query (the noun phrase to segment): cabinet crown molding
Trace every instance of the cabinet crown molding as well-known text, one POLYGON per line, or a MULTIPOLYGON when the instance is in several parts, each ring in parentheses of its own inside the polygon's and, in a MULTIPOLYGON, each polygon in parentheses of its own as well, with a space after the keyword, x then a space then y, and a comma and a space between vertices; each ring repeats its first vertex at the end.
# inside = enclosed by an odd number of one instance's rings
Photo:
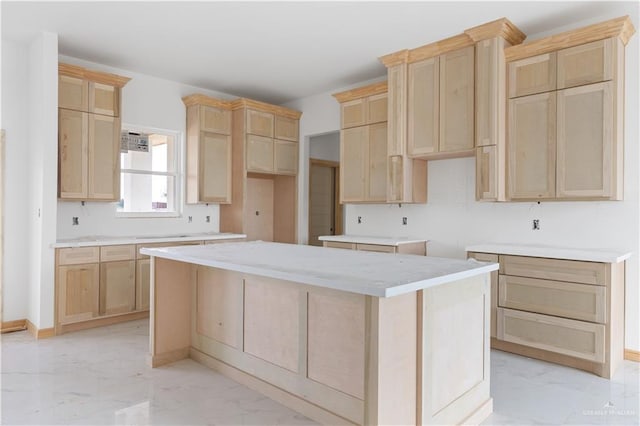
POLYGON ((527 36, 509 20, 504 17, 463 31, 476 42, 497 37, 500 37, 504 39, 511 45, 517 45, 522 43, 527 36))
POLYGON ((129 82, 131 78, 121 76, 114 74, 93 70, 71 64, 59 63, 58 69, 59 75, 64 75, 88 80, 93 82, 110 85, 121 88, 129 82))
POLYGON ((451 37, 428 44, 412 49, 406 49, 380 57, 379 59, 387 68, 406 63, 411 63, 416 62, 443 54, 451 51, 470 46, 476 43, 469 35, 463 33, 451 37))
POLYGON ((599 23, 554 35, 523 44, 510 47, 505 49, 505 58, 507 62, 542 54, 591 42, 614 37, 619 38, 625 46, 636 31, 628 15, 599 23))
POLYGON ((349 90, 333 94, 332 96, 336 98, 338 102, 342 103, 353 100, 362 98, 373 95, 385 93, 388 91, 388 86, 387 81, 382 81, 384 82, 379 82, 349 90))
POLYGON ((248 108, 282 116, 297 120, 302 116, 302 112, 295 110, 254 100, 245 98, 239 98, 231 102, 231 109, 235 110, 243 108, 248 108))
POLYGON ((187 106, 201 105, 224 109, 231 110, 231 101, 217 99, 205 95, 199 94, 192 94, 182 98, 183 103, 187 106))
POLYGON ((409 49, 403 49, 403 50, 389 54, 379 57, 379 59, 387 68, 395 66, 400 64, 407 63, 408 58, 409 54, 409 49))

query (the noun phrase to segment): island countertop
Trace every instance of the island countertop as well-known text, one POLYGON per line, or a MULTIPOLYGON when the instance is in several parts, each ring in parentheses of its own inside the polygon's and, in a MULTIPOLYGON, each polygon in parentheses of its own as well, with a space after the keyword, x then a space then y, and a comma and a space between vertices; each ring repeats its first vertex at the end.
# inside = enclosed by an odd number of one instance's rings
POLYGON ((466 260, 406 255, 392 255, 381 253, 342 250, 300 245, 255 241, 219 245, 191 246, 141 249, 142 254, 183 262, 263 276, 360 294, 381 297, 396 296, 497 270, 498 264, 466 260))

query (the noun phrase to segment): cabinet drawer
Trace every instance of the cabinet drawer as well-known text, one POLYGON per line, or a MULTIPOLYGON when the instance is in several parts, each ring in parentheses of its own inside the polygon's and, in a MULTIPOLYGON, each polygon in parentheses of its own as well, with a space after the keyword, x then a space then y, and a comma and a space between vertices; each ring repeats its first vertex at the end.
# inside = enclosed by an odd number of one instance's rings
POLYGON ((324 247, 345 249, 354 250, 356 249, 356 244, 352 243, 340 242, 328 241, 324 241, 323 244, 324 247))
POLYGON ((210 244, 230 243, 235 242, 243 242, 247 240, 243 238, 238 238, 240 239, 229 239, 209 240, 205 240, 204 243, 205 245, 210 244))
POLYGON ((566 88, 611 80, 613 76, 613 65, 614 63, 612 53, 614 39, 605 39, 557 51, 557 83, 558 89, 566 88))
POLYGON ((139 249, 143 248, 169 247, 188 245, 198 245, 202 244, 202 241, 190 241, 186 242, 166 242, 152 243, 138 244, 135 249, 136 255, 136 259, 147 259, 150 257, 147 255, 141 254, 139 249))
POLYGON ((556 89, 556 53, 552 52, 512 62, 508 64, 508 92, 510 98, 552 91, 556 89))
POLYGON ((395 253, 396 251, 396 247, 394 246, 381 245, 373 244, 357 244, 356 247, 357 250, 362 251, 380 252, 389 253, 395 253))
POLYGON ((605 336, 605 325, 597 324, 502 308, 498 308, 498 339, 514 343, 601 363, 604 362, 605 336))
POLYGON ((70 265, 92 263, 97 263, 99 260, 100 247, 84 247, 70 248, 58 249, 58 265, 70 265))
POLYGON ((606 285, 605 276, 606 265, 601 263, 541 258, 537 258, 505 255, 500 257, 501 273, 507 275, 513 275, 523 277, 537 278, 550 280, 574 282, 579 283, 595 285, 606 285))
POLYGON ((499 306, 574 319, 595 322, 604 324, 606 317, 606 287, 520 277, 501 275, 499 279, 499 306))
POLYGON ((100 249, 100 262, 117 261, 135 259, 135 245, 115 245, 111 246, 102 246, 100 249))

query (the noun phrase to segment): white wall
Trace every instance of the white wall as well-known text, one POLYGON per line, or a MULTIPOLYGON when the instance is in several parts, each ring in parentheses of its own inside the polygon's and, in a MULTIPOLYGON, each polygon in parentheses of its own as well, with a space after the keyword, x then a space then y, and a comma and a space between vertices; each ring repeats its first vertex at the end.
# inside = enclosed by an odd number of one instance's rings
POLYGON ((340 162, 340 132, 332 132, 325 134, 311 137, 309 145, 309 158, 340 162))
MULTIPOLYGON (((599 248, 633 252, 632 258, 626 264, 626 313, 625 348, 640 351, 639 282, 640 224, 639 123, 638 77, 640 72, 638 64, 639 37, 636 33, 627 47, 626 67, 625 144, 625 186, 624 201, 615 202, 480 203, 475 201, 475 164, 472 158, 430 161, 428 167, 428 203, 423 205, 346 205, 345 232, 353 234, 420 237, 429 239, 428 250, 430 255, 463 258, 466 245, 484 242, 503 242, 571 247, 599 248), (541 220, 541 230, 535 232, 530 227, 533 218, 541 220), (402 217, 408 217, 408 225, 402 226, 402 217), (357 224, 357 216, 362 216, 362 224, 357 224)), ((290 102, 288 106, 302 111, 301 128, 301 152, 309 154, 309 137, 339 129, 339 106, 330 94, 345 88, 339 88, 323 94, 290 102)), ((631 15, 634 25, 638 29, 638 5, 630 3, 624 4, 617 3, 607 16, 597 16, 588 21, 569 23, 566 27, 553 29, 548 33, 555 33, 627 14, 631 15)), ((301 242, 307 242, 307 211, 308 171, 305 162, 300 162, 299 233, 301 242)), ((547 34, 529 35, 530 40, 547 34)))
MULTIPOLYGON (((200 232, 219 232, 219 208, 217 204, 205 205, 185 205, 182 216, 175 218, 119 218, 115 217, 116 203, 94 202, 86 202, 83 207, 80 202, 58 202, 58 211, 57 230, 59 239, 98 235, 111 235, 116 236, 139 235, 176 234, 200 232), (79 225, 73 227, 71 219, 76 215, 79 219, 79 225), (205 221, 205 216, 210 216, 210 224, 205 221), (193 222, 188 224, 188 216, 192 216, 193 222)), ((122 90, 122 123, 135 126, 141 126, 180 132, 180 137, 184 142, 186 123, 186 110, 181 98, 186 95, 200 93, 223 99, 237 98, 235 96, 203 89, 174 82, 61 55, 59 61, 89 68, 113 73, 132 78, 122 90)))
POLYGON ((3 214, 4 224, 4 251, 2 285, 2 321, 9 321, 27 318, 28 310, 29 265, 28 258, 28 223, 29 201, 28 196, 29 174, 26 166, 29 162, 28 145, 29 113, 27 95, 29 86, 28 77, 28 46, 8 41, 2 39, 2 113, 0 126, 6 131, 3 191, 5 197, 3 214))

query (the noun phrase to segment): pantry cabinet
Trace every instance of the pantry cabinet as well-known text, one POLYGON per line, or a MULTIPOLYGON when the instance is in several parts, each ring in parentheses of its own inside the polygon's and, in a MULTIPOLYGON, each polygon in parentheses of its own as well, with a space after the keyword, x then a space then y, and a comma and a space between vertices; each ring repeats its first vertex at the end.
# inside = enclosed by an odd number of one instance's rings
POLYGON ((59 68, 59 84, 58 91, 59 121, 58 198, 65 200, 117 201, 120 197, 120 138, 121 124, 119 116, 120 110, 120 90, 130 80, 125 77, 89 70, 81 67, 60 63, 59 68))
POLYGON ((190 95, 182 99, 187 109, 187 133, 186 144, 187 166, 186 199, 187 203, 230 203, 232 195, 231 190, 231 160, 232 156, 231 119, 230 104, 226 101, 216 99, 202 95, 190 95))

